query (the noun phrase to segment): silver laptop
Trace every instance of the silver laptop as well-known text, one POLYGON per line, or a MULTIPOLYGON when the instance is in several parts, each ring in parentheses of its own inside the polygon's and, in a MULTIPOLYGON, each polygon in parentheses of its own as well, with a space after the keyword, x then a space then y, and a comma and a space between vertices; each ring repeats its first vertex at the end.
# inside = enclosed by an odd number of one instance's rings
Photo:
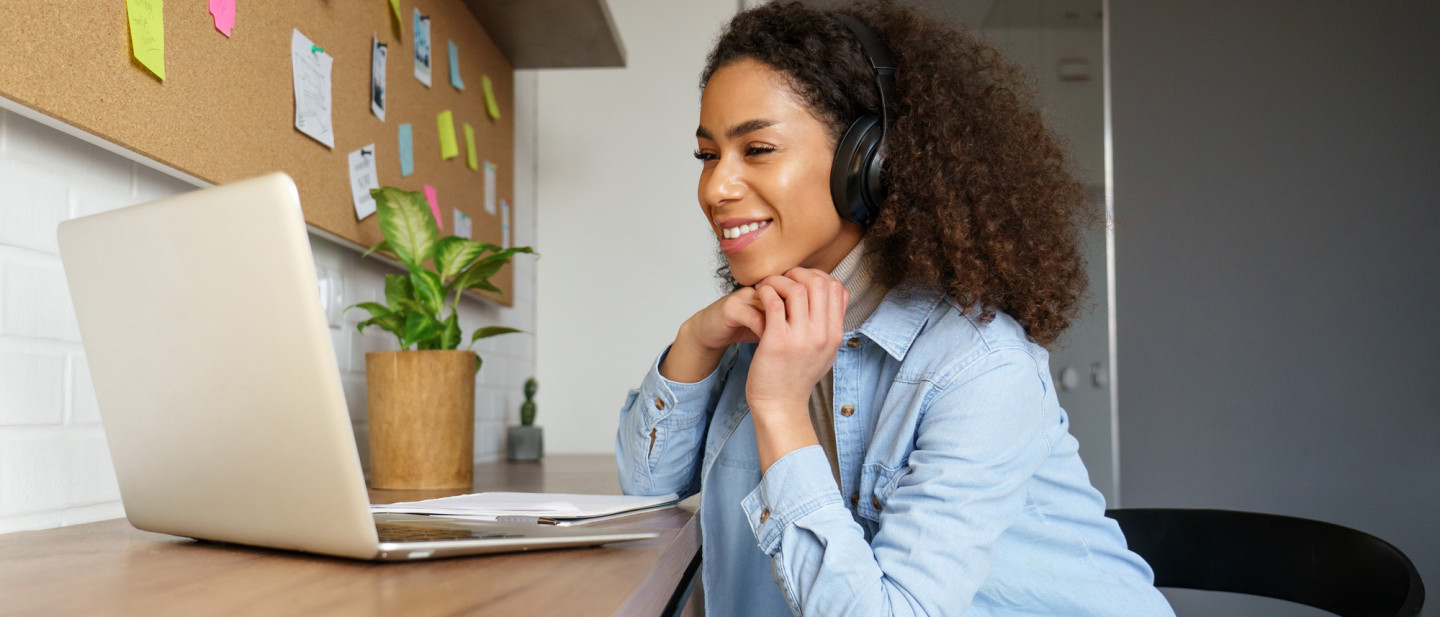
POLYGON ((58 234, 62 257, 127 517, 139 529, 190 537, 364 559, 399 560, 590 545, 650 538, 656 534, 389 515, 373 516, 317 286, 312 254, 296 188, 290 177, 278 173, 61 223, 58 234))

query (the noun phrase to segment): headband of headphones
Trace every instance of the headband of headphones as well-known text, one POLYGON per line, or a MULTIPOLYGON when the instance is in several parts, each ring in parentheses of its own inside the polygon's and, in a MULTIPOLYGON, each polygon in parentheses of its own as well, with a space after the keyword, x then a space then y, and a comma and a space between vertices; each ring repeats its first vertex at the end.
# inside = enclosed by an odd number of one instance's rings
POLYGON ((854 33, 861 44, 869 63, 876 75, 876 82, 881 100, 882 117, 886 122, 883 126, 888 125, 889 107, 895 99, 894 88, 894 75, 896 64, 888 49, 879 39, 875 32, 862 22, 852 16, 835 12, 834 17, 854 33))

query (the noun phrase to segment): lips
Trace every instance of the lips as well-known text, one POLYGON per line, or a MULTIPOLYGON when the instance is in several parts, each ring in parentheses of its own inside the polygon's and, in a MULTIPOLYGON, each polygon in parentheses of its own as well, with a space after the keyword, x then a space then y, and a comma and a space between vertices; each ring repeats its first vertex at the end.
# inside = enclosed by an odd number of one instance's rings
POLYGON ((740 251, 747 247, 769 228, 772 221, 768 219, 731 219, 719 222, 721 229, 720 249, 727 254, 732 254, 740 251))

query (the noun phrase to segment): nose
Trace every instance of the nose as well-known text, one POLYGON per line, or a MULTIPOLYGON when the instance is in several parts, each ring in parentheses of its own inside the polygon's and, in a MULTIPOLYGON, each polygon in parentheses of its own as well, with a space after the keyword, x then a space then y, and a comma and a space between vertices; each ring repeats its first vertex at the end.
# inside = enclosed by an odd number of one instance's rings
POLYGON ((742 198, 746 190, 742 166, 736 157, 723 156, 702 173, 699 184, 699 198, 702 204, 710 208, 719 207, 742 198))

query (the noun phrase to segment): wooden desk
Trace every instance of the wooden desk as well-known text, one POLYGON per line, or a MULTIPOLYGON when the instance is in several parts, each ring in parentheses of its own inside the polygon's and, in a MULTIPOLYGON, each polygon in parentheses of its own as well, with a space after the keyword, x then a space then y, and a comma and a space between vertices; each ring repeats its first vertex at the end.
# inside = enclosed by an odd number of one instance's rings
MULTIPOLYGON (((699 537, 695 498, 676 508, 593 525, 644 529, 662 534, 654 539, 596 547, 459 558, 426 562, 374 563, 198 541, 137 530, 121 519, 49 530, 0 535, 0 615, 134 615, 393 616, 661 615, 698 567, 699 537)), ((486 463, 476 467, 475 491, 493 490, 619 494, 620 490, 612 455, 549 455, 540 463, 486 463)), ((452 492, 372 491, 371 501, 378 503, 446 496, 452 492)))

